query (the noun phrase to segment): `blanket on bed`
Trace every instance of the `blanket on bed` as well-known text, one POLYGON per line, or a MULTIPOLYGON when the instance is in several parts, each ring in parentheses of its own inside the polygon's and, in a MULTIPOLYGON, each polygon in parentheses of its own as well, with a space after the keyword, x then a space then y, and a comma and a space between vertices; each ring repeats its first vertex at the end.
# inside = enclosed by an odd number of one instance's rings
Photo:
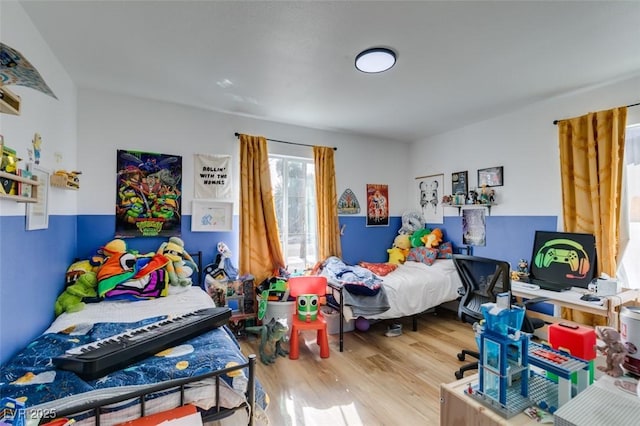
POLYGON ((342 296, 344 305, 351 307, 353 317, 377 315, 384 312, 390 308, 386 293, 382 284, 382 280, 366 268, 356 265, 347 265, 339 258, 332 256, 323 261, 318 274, 327 277, 328 281, 343 287, 342 296))
MULTIPOLYGON (((63 354, 66 350, 152 323, 167 318, 162 316, 131 323, 110 323, 78 324, 60 332, 41 335, 8 362, 0 368, 0 397, 26 398, 26 407, 58 407, 68 399, 69 405, 109 395, 113 396, 115 392, 128 392, 153 384, 169 380, 195 376, 246 362, 232 333, 225 327, 217 328, 139 362, 95 380, 84 381, 75 374, 67 371, 55 369, 51 359, 63 354)), ((244 397, 248 372, 221 376, 233 395, 244 397)), ((266 408, 265 394, 260 384, 256 382, 256 404, 266 408)), ((225 405, 225 397, 229 408, 237 405, 237 398, 229 398, 221 391, 221 403, 225 405)))

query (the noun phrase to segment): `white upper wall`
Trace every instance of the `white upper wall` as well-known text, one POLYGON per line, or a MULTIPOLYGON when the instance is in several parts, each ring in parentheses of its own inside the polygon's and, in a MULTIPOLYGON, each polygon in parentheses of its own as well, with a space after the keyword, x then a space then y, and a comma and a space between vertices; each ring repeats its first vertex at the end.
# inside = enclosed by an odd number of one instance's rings
MULTIPOLYGON (((183 176, 182 186, 183 202, 182 214, 190 214, 194 188, 194 153, 227 154, 232 156, 232 170, 234 189, 235 213, 238 214, 239 144, 234 132, 264 136, 268 138, 312 145, 334 146, 338 148, 335 154, 336 180, 338 196, 348 187, 354 192, 361 205, 361 215, 364 215, 366 183, 389 185, 390 215, 400 215, 409 201, 406 191, 406 171, 404 165, 409 163, 409 145, 373 139, 264 121, 172 104, 164 103, 99 91, 82 89, 78 96, 78 158, 83 172, 79 197, 79 214, 113 214, 116 194, 116 149, 157 152, 182 156, 183 176)), ((269 152, 312 158, 312 148, 269 142, 269 152)))
MULTIPOLYGON (((18 3, 0 1, 0 39, 5 44, 21 52, 26 58, 39 72, 52 91, 57 95, 57 100, 39 91, 27 87, 15 85, 6 86, 13 92, 21 97, 21 115, 0 114, 0 133, 4 136, 5 144, 16 150, 19 157, 24 160, 19 165, 24 169, 29 158, 27 150, 32 148, 32 141, 35 133, 40 133, 42 140, 40 166, 53 171, 58 169, 77 170, 76 147, 77 143, 76 134, 76 88, 64 68, 58 61, 31 21, 18 3)), ((76 215, 77 192, 51 188, 49 200, 49 214, 76 215)), ((0 200, 0 211, 3 216, 14 216, 25 215, 25 204, 6 200, 0 200)))
MULTIPOLYGON (((588 113, 636 103, 640 101, 640 75, 626 80, 568 96, 548 100, 518 111, 446 133, 412 144, 410 157, 411 162, 408 168, 411 172, 409 187, 413 197, 412 202, 417 206, 417 195, 414 177, 444 173, 444 194, 451 194, 451 173, 468 170, 470 188, 477 186, 477 169, 504 165, 504 186, 496 188, 498 206, 492 208, 491 215, 555 215, 562 219, 562 203, 558 138, 558 130, 552 121, 579 116, 588 113)), ((628 109, 627 124, 640 123, 640 106, 628 109)), ((445 209, 445 216, 458 215, 457 209, 445 209)))

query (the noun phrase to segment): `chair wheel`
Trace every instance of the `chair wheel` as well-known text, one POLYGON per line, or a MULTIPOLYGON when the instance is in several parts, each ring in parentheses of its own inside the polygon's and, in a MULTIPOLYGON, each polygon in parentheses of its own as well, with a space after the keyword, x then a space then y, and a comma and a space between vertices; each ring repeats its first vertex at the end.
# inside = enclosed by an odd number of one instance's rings
POLYGON ((459 353, 458 352, 457 357, 459 361, 464 361, 465 359, 465 354, 463 353, 459 353))
POLYGON ((455 374, 456 379, 460 380, 461 379, 463 378, 463 373, 459 371, 456 371, 455 374))

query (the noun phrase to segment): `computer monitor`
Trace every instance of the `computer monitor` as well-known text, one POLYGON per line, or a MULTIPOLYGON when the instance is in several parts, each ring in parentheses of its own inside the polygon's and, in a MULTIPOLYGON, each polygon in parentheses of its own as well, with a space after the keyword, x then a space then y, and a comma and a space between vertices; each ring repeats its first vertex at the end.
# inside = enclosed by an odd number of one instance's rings
POLYGON ((537 280, 574 287, 587 288, 589 283, 593 280, 596 269, 596 256, 595 237, 590 234, 543 231, 536 231, 534 241, 530 271, 531 277, 537 280))

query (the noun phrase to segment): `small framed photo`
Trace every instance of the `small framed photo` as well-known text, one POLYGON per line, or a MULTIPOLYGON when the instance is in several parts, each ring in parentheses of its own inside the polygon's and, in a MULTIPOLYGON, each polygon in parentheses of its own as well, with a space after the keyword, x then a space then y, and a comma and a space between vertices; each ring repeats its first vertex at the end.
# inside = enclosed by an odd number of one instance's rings
POLYGON ((478 187, 486 186, 488 187, 503 186, 503 165, 498 167, 492 167, 483 169, 479 169, 477 178, 478 182, 478 187))
POLYGON ((192 207, 191 232, 211 232, 232 231, 233 227, 232 218, 233 220, 233 202, 205 200, 193 200, 192 207))
POLYGON ((458 194, 462 194, 466 195, 468 191, 468 173, 469 172, 465 171, 458 172, 452 173, 452 195, 458 194))

